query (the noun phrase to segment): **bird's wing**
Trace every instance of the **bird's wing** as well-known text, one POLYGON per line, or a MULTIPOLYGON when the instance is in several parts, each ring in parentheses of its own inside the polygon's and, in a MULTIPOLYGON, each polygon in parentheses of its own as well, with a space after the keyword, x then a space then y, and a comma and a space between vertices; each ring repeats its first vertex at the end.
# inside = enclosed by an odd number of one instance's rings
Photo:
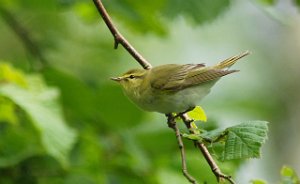
POLYGON ((175 64, 165 65, 153 68, 151 72, 153 72, 150 79, 150 84, 154 89, 175 91, 174 92, 179 90, 197 85, 211 81, 217 80, 223 76, 237 71, 239 70, 229 70, 230 67, 243 57, 250 53, 247 51, 243 53, 229 58, 221 62, 216 65, 211 67, 207 67, 203 64, 195 64, 177 65, 175 64))
POLYGON ((203 68, 202 70, 194 71, 189 72, 184 81, 182 88, 185 88, 201 84, 211 81, 217 80, 226 75, 235 72, 239 71, 237 70, 228 70, 216 69, 212 67, 207 67, 209 68, 203 68))
POLYGON ((152 72, 153 72, 150 79, 150 83, 153 88, 161 90, 166 90, 175 92, 179 90, 197 85, 211 81, 216 80, 223 76, 238 71, 236 70, 230 70, 216 69, 212 67, 206 67, 202 64, 188 64, 184 65, 171 65, 167 66, 169 71, 163 73, 162 70, 165 70, 164 66, 154 68, 152 72))
POLYGON ((162 90, 168 90, 175 91, 180 90, 185 79, 188 75, 189 72, 195 70, 200 69, 205 67, 205 65, 203 64, 190 64, 180 65, 174 64, 170 64, 168 65, 164 65, 156 67, 152 69, 151 68, 150 83, 152 88, 162 90))

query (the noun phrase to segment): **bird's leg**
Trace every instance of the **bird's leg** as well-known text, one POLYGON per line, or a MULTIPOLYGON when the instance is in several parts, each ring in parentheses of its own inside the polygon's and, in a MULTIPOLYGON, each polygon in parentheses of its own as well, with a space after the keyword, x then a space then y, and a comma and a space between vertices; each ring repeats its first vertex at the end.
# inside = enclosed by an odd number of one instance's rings
POLYGON ((184 114, 191 111, 195 109, 195 106, 191 106, 193 107, 190 107, 185 111, 179 114, 184 114))
POLYGON ((195 110, 195 106, 194 106, 192 107, 191 107, 184 111, 177 114, 176 115, 174 118, 176 119, 177 118, 182 116, 182 115, 187 113, 193 110, 194 108, 195 110))
POLYGON ((175 116, 174 116, 170 113, 168 114, 166 114, 168 127, 174 129, 174 124, 176 124, 175 120, 175 116))

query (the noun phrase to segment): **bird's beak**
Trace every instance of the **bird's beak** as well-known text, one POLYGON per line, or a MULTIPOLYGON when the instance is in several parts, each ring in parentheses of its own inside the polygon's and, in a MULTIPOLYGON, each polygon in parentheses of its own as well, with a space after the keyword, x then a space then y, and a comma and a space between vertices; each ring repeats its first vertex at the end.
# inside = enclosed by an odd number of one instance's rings
POLYGON ((110 79, 117 82, 119 82, 123 79, 120 77, 111 77, 110 79))

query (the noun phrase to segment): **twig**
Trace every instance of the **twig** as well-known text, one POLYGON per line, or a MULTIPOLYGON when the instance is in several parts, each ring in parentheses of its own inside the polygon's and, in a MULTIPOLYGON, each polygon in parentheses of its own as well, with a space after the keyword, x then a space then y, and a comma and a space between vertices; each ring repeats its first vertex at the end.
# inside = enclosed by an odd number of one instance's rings
POLYGON ((101 0, 93 0, 94 3, 97 8, 99 13, 109 29, 113 36, 115 41, 114 48, 117 49, 119 43, 120 44, 135 58, 135 60, 145 69, 149 69, 152 67, 150 63, 140 54, 134 48, 125 38, 117 29, 115 25, 113 23, 110 17, 102 3, 101 0))
POLYGON ((168 123, 167 121, 169 127, 174 130, 175 134, 179 147, 181 155, 182 169, 183 174, 188 180, 190 182, 194 184, 197 184, 197 182, 188 172, 186 162, 186 158, 185 153, 184 146, 180 132, 175 121, 175 117, 171 114, 166 114, 168 121, 168 123))
POLYGON ((31 36, 28 31, 16 18, 11 12, 2 6, 0 4, 0 14, 3 18, 3 19, 7 24, 15 33, 20 39, 23 44, 25 48, 32 56, 37 58, 40 61, 41 65, 40 67, 42 68, 46 66, 47 65, 47 61, 44 56, 42 52, 38 46, 37 45, 35 41, 31 36))
MULTIPOLYGON (((224 179, 228 181, 232 184, 235 184, 234 180, 230 177, 232 176, 228 176, 222 173, 218 166, 212 157, 207 148, 202 142, 196 141, 195 140, 195 145, 198 147, 208 163, 212 171, 216 177, 218 182, 223 179, 224 179)), ((187 114, 181 114, 181 118, 184 122, 186 126, 189 130, 189 132, 194 134, 196 133, 191 127, 191 123, 194 121, 188 117, 187 114)))
MULTIPOLYGON (((113 36, 115 41, 115 50, 120 43, 138 62, 144 69, 149 69, 152 67, 150 63, 143 58, 130 44, 121 34, 116 28, 112 22, 112 21, 101 1, 102 0, 93 0, 94 3, 103 19, 113 36)), ((180 132, 177 126, 175 121, 175 117, 171 114, 165 114, 168 118, 168 126, 174 130, 177 140, 181 154, 182 166, 182 171, 185 177, 192 183, 197 183, 195 179, 188 173, 186 163, 184 147, 180 132)), ((206 146, 202 143, 196 140, 195 144, 200 150, 209 164, 213 173, 214 173, 218 181, 223 179, 228 180, 231 184, 235 184, 231 177, 223 174, 213 159, 206 146)), ((180 116, 191 133, 195 133, 193 129, 191 129, 191 122, 193 122, 185 113, 181 113, 180 116)))

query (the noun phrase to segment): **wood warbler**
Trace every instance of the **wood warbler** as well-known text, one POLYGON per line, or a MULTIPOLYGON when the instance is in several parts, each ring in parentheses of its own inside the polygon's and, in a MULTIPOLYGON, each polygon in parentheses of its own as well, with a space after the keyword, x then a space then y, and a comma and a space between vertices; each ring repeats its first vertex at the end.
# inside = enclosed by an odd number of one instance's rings
POLYGON ((121 85, 126 96, 138 106, 144 110, 149 111, 154 111, 166 114, 173 113, 179 113, 184 112, 196 106, 199 101, 209 93, 212 87, 221 77, 239 71, 237 70, 230 70, 228 69, 241 58, 249 54, 249 52, 247 51, 241 54, 231 57, 213 66, 205 66, 205 64, 168 64, 155 67, 148 70, 142 69, 134 69, 130 70, 119 77, 111 78, 112 80, 116 81, 121 85))

